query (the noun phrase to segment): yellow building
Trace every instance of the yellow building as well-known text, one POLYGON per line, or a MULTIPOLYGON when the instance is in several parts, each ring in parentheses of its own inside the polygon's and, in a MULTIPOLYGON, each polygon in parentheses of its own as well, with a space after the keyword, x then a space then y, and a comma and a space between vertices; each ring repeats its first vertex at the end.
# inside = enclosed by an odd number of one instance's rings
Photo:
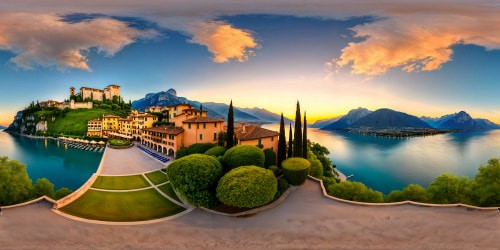
POLYGON ((148 113, 141 113, 137 111, 134 111, 128 118, 132 120, 131 127, 131 136, 132 136, 134 140, 140 140, 142 135, 142 130, 146 128, 152 128, 154 123, 159 121, 158 120, 158 116, 153 115, 148 113))
POLYGON ((89 120, 88 123, 87 136, 96 137, 102 137, 102 120, 100 119, 96 119, 92 120, 89 120))
POLYGON ((262 149, 266 149, 271 148, 277 155, 278 145, 278 141, 279 133, 275 131, 270 130, 259 127, 260 126, 253 125, 239 124, 241 125, 235 128, 235 134, 238 141, 238 145, 249 145, 256 146, 262 149))
POLYGON ((128 136, 132 136, 132 119, 128 118, 120 118, 118 121, 118 127, 119 133, 128 136))
POLYGON ((152 106, 145 109, 146 112, 156 113, 160 113, 164 111, 164 110, 168 110, 168 108, 166 107, 156 106, 152 106))
POLYGON ((102 120, 102 135, 105 136, 109 136, 107 135, 111 132, 118 132, 119 130, 119 121, 120 117, 119 116, 111 115, 103 115, 102 120))

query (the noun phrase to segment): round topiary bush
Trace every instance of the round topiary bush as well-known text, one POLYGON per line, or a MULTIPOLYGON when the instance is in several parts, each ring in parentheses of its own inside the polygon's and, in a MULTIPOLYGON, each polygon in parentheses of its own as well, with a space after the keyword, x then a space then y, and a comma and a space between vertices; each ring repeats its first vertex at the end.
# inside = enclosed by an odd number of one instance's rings
POLYGON ((217 187, 217 198, 226 205, 243 208, 252 208, 261 206, 273 201, 275 195, 277 191, 277 181, 272 171, 255 166, 243 166, 234 169, 225 174, 220 180, 217 187))
POLYGON ((193 206, 210 208, 218 204, 217 199, 215 196, 215 189, 219 180, 223 174, 223 169, 221 164, 216 158, 211 156, 198 154, 193 154, 174 161, 167 167, 167 173, 173 188, 185 199, 193 206))
POLYGON ((188 149, 186 148, 179 148, 181 149, 177 150, 175 157, 175 159, 179 159, 188 155, 189 155, 188 149))
POLYGON ((305 159, 297 157, 293 157, 285 160, 282 164, 282 171, 285 179, 292 185, 296 186, 300 185, 304 183, 309 173, 311 165, 309 161, 305 159))
POLYGON ((223 159, 224 165, 230 170, 242 166, 248 166, 252 165, 262 167, 264 167, 265 156, 262 150, 255 146, 247 145, 240 145, 231 148, 225 152, 223 159))
POLYGON ((223 156, 227 149, 225 147, 221 146, 217 146, 212 148, 211 148, 204 153, 206 155, 210 155, 218 157, 219 156, 223 156))

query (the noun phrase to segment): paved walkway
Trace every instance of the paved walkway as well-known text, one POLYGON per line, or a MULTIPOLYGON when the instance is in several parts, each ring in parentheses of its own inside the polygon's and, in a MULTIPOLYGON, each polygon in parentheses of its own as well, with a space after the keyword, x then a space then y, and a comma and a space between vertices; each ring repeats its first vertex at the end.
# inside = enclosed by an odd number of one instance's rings
MULTIPOLYGON (((102 168, 101 175, 131 175, 144 173, 163 168, 167 165, 158 162, 160 161, 155 160, 139 149, 135 146, 127 149, 115 149, 108 147, 106 150, 106 155, 103 160, 103 164, 102 168)), ((169 161, 167 164, 171 162, 169 161)))
POLYGON ((274 209, 246 218, 232 218, 213 214, 200 210, 196 210, 187 215, 168 221, 153 224, 133 226, 112 226, 89 224, 68 219, 52 213, 50 204, 45 202, 3 211, 4 215, 0 217, 0 249, 97 249, 246 249, 276 248, 281 249, 457 249, 497 249, 500 244, 500 214, 496 211, 472 211, 462 208, 431 208, 406 205, 394 207, 369 207, 350 205, 322 198, 318 184, 309 181, 291 194, 285 202, 274 209))

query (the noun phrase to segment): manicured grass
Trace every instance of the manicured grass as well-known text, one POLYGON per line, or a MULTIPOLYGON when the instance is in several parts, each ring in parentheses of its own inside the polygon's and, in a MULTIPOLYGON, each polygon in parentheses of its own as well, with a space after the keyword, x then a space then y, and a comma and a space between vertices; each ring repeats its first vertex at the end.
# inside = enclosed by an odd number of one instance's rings
POLYGON ((82 196, 72 203, 60 209, 61 211, 78 217, 95 220, 122 222, 149 220, 166 217, 182 212, 186 209, 173 203, 164 197, 153 188, 144 190, 128 192, 109 192, 89 190, 82 196))
POLYGON ((129 146, 133 143, 131 142, 126 140, 118 139, 111 139, 110 138, 109 143, 111 146, 116 146, 120 147, 129 146))
POLYGON ((170 197, 180 202, 182 202, 181 201, 175 193, 170 183, 164 185, 162 185, 158 187, 161 191, 170 197))
POLYGON ((146 174, 147 178, 156 185, 163 183, 169 180, 167 175, 160 170, 157 171, 149 173, 146 174))
POLYGON ((93 188, 113 190, 125 190, 142 188, 150 186, 150 184, 144 178, 142 175, 134 175, 130 176, 98 176, 96 180, 92 186, 93 188))

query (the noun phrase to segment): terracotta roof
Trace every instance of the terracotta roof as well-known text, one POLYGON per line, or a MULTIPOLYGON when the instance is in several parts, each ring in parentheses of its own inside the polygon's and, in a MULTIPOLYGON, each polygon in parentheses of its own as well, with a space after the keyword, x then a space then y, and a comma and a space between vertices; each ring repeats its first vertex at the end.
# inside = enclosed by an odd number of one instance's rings
POLYGON ((163 133, 167 134, 176 135, 180 134, 184 132, 184 129, 180 127, 168 126, 162 126, 158 127, 148 128, 143 129, 143 131, 147 131, 154 132, 163 133))
POLYGON ((126 118, 120 118, 119 121, 132 121, 132 119, 126 118))
POLYGON ((121 118, 119 116, 111 115, 103 115, 103 118, 121 118))
POLYGON ((278 136, 279 134, 278 132, 262 128, 255 125, 246 125, 245 128, 245 132, 243 132, 242 128, 239 128, 235 129, 235 133, 237 138, 242 141, 249 140, 278 136))
POLYGON ((223 120, 221 120, 209 117, 195 117, 186 120, 182 122, 185 123, 204 123, 219 122, 223 122, 223 120))
POLYGON ((99 118, 95 119, 94 119, 87 121, 90 122, 101 122, 101 119, 99 118))

